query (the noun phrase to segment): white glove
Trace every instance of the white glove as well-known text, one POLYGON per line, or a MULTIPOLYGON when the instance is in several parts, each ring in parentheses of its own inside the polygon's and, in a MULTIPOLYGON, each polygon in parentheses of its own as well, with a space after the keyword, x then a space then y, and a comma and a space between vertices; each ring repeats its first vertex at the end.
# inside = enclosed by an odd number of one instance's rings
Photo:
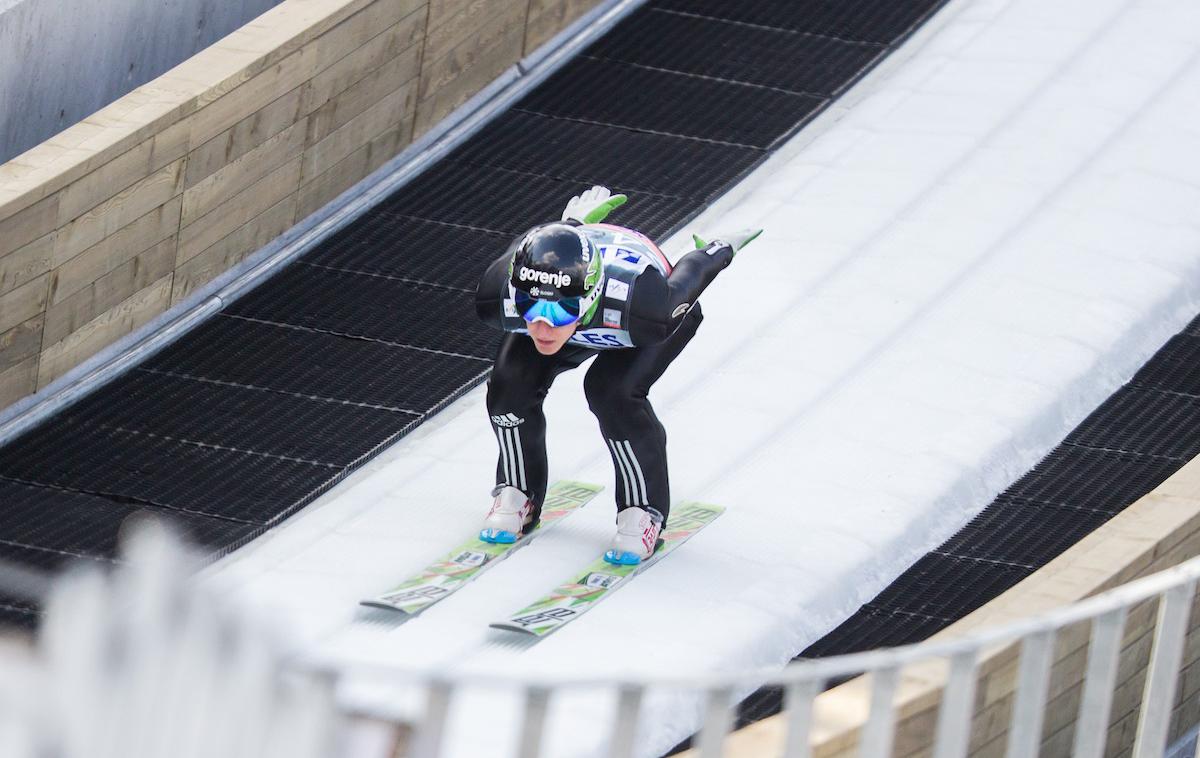
POLYGON ((606 218, 611 211, 627 201, 627 196, 623 194, 613 195, 609 189, 603 186, 595 185, 590 189, 572 198, 567 204, 562 215, 562 220, 575 220, 584 224, 598 223, 606 218))

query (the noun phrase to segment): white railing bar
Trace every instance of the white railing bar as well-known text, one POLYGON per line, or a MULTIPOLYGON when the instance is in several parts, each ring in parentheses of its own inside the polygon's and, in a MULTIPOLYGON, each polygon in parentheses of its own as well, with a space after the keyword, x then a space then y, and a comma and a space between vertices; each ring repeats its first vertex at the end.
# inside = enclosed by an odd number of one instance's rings
POLYGON ((943 692, 938 718, 933 754, 934 758, 962 758, 966 755, 969 742, 976 685, 977 656, 974 650, 956 654, 950 661, 948 680, 943 692))
POLYGON ((414 739, 413 758, 436 758, 440 755, 445 726, 452 697, 453 687, 448 681, 432 680, 427 683, 428 690, 425 710, 414 739))
POLYGON ((1097 617, 1093 622, 1088 650, 1088 660, 1078 716, 1072 755, 1076 758, 1102 758, 1106 744, 1115 683, 1127 609, 1121 608, 1097 617))
POLYGON ((813 703, 816 697, 823 689, 823 682, 809 680, 789 685, 785 691, 785 700, 787 731, 783 758, 811 758, 810 734, 813 718, 813 703))
POLYGON ((861 742, 859 755, 863 758, 890 758, 894 732, 894 698, 900 669, 893 667, 886 667, 881 669, 871 672, 872 688, 870 711, 861 742))
POLYGON ((623 685, 618 688, 618 697, 614 730, 609 755, 613 758, 633 758, 641 705, 644 689, 638 685, 623 685))
POLYGON ((715 687, 707 691, 705 701, 705 715, 700 737, 699 752, 700 758, 719 758, 723 753, 724 742, 733 725, 732 698, 732 690, 728 687, 715 687))
MULTIPOLYGON (((677 688, 707 689, 722 687, 786 686, 806 681, 834 679, 890 666, 902 667, 907 664, 934 658, 951 658, 955 655, 1013 641, 1040 632, 1050 632, 1153 597, 1180 583, 1200 579, 1200 557, 1186 563, 1070 605, 1054 609, 1044 615, 976 631, 967 636, 825 658, 793 662, 781 670, 777 668, 742 671, 736 674, 670 675, 650 681, 613 680, 598 678, 570 678, 543 674, 521 681, 522 684, 558 688, 611 687, 615 684, 632 683, 677 688)), ((326 662, 322 665, 337 665, 341 671, 368 677, 393 676, 430 679, 432 672, 399 667, 383 663, 368 663, 349 661, 342 664, 326 662)), ((514 683, 512 678, 484 675, 472 675, 472 684, 482 686, 511 687, 514 683)))
POLYGON ((521 758, 539 758, 547 713, 550 694, 550 689, 539 686, 529 686, 526 691, 525 704, 523 722, 517 755, 521 758))
POLYGON ((1164 755, 1168 728, 1171 716, 1182 654, 1196 583, 1192 581, 1169 589, 1160 601, 1150 663, 1141 705, 1133 753, 1134 758, 1158 757, 1164 755))
POLYGON ((1054 639, 1054 631, 1049 630, 1037 632, 1025 638, 1021 646, 1018 677, 1014 696, 1015 700, 1012 713, 1006 751, 1007 758, 1034 758, 1038 755, 1042 734, 1045 706, 1048 691, 1054 639))

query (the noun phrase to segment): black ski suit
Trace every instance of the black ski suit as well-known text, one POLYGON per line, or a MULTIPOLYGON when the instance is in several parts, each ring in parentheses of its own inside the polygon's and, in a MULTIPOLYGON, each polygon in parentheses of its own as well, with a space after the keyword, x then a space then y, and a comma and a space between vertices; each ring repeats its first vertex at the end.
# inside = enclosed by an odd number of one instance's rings
POLYGON ((488 385, 487 407, 500 448, 495 482, 517 487, 529 494, 539 514, 548 484, 543 402, 555 377, 596 355, 583 383, 589 407, 597 419, 615 468, 617 510, 636 505, 653 507, 667 517, 670 505, 665 430, 647 399, 650 388, 691 339, 703 318, 697 297, 733 258, 733 249, 722 243, 688 253, 672 268, 656 245, 635 231, 605 224, 582 226, 602 254, 605 268, 605 293, 590 322, 581 324, 569 342, 555 355, 539 354, 512 299, 508 255, 495 260, 484 273, 477 288, 476 308, 482 322, 505 331, 488 385))

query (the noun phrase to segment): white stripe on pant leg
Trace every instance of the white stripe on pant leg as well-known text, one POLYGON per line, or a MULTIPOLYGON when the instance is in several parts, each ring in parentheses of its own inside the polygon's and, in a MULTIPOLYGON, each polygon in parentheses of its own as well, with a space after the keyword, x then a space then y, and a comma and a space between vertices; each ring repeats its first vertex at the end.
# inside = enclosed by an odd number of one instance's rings
POLYGON ((501 435, 502 431, 499 427, 493 426, 499 448, 500 462, 503 469, 507 472, 507 461, 504 442, 501 435))
POLYGON ((625 498, 626 504, 630 503, 632 499, 630 487, 630 478, 625 469, 624 462, 617 451, 617 448, 614 441, 608 440, 614 463, 614 467, 619 474, 624 488, 625 498))
POLYGON ((624 449, 621 442, 613 440, 613 444, 617 455, 622 462, 632 495, 628 503, 631 505, 644 505, 644 495, 638 487, 638 483, 634 476, 633 468, 625 454, 624 449))
POLYGON ((508 439, 503 428, 497 427, 497 437, 500 447, 505 476, 507 484, 515 486, 516 483, 512 473, 512 469, 511 454, 508 448, 508 439))
POLYGON ((519 487, 524 491, 528 492, 528 489, 523 458, 523 453, 520 442, 519 426, 511 429, 513 438, 512 443, 516 453, 516 461, 520 482, 519 487))
POLYGON ((641 467, 632 449, 630 442, 627 439, 623 444, 635 470, 642 494, 642 503, 649 506, 648 492, 641 467))
POLYGON ((511 444, 507 428, 501 428, 499 432, 504 453, 505 469, 505 475, 507 482, 510 486, 518 486, 514 472, 513 458, 511 448, 511 444))
POLYGON ((613 456, 614 464, 621 477, 623 485, 627 504, 631 504, 631 498, 629 482, 629 476, 625 470, 623 461, 619 455, 614 441, 608 439, 608 443, 613 456))
POLYGON ((516 459, 516 452, 511 428, 505 428, 504 433, 507 445, 510 452, 510 459, 512 468, 513 486, 520 488, 520 479, 516 459))
POLYGON ((638 480, 635 477, 633 466, 625 452, 624 443, 621 441, 614 441, 617 453, 620 457, 624 464, 630 481, 630 485, 633 493, 633 498, 630 502, 631 505, 646 505, 646 500, 645 494, 639 486, 638 480))

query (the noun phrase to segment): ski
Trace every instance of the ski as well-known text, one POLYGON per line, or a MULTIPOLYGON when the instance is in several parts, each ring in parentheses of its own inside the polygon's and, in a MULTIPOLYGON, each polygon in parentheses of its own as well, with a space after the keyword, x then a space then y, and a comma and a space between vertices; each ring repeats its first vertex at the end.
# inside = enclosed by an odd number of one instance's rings
POLYGON ((724 507, 690 502, 679 505, 671 511, 669 528, 661 535, 662 544, 651 557, 635 565, 622 566, 610 564, 601 557, 590 564, 573 580, 560 585, 547 595, 514 614, 508 620, 489 624, 493 628, 518 632, 540 638, 548 635, 581 615, 638 574, 661 560, 722 513, 724 507))
POLYGON ((468 583, 595 497, 604 488, 596 485, 573 481, 558 481, 549 487, 543 506, 541 520, 534 530, 510 544, 495 544, 482 541, 476 537, 468 540, 409 579, 377 597, 360 601, 361 605, 397 611, 410 616, 415 616, 468 583))

